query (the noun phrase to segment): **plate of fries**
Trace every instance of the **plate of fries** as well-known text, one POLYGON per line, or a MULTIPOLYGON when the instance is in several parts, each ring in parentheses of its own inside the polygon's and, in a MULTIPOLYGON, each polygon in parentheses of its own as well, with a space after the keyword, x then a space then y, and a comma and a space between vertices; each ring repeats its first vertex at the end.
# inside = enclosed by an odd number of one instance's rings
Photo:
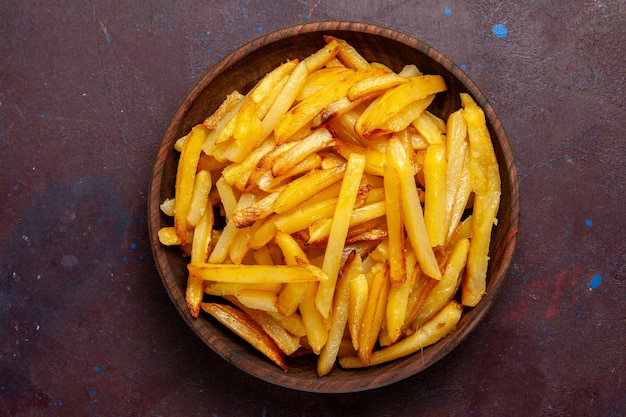
POLYGON ((473 82, 443 55, 411 36, 365 23, 323 22, 289 27, 258 38, 234 51, 206 73, 184 97, 165 130, 154 167, 149 202, 151 244, 161 279, 177 310, 194 332, 221 357, 249 374, 279 386, 313 392, 355 392, 384 386, 407 378, 436 363, 460 343, 487 313, 502 285, 514 251, 519 219, 519 193, 515 164, 505 132, 490 104, 473 82))

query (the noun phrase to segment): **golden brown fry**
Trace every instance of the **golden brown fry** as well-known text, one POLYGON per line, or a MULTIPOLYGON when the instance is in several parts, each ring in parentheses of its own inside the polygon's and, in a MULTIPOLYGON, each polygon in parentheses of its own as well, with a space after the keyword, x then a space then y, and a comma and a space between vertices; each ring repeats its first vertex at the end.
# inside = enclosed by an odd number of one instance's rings
POLYGON ((246 97, 245 101, 237 113, 234 118, 235 125, 232 133, 234 140, 233 146, 230 146, 223 154, 223 158, 233 161, 238 162, 244 159, 250 151, 263 141, 267 134, 263 128, 262 121, 276 99, 291 73, 296 68, 297 62, 293 60, 284 63, 263 77, 246 97))
POLYGON ((337 356, 344 333, 348 317, 349 305, 349 297, 350 283, 353 278, 358 273, 357 268, 352 268, 352 261, 355 257, 356 253, 352 252, 351 258, 349 258, 341 276, 337 281, 332 312, 332 318, 327 341, 321 351, 317 361, 317 375, 320 377, 326 375, 331 371, 336 360, 337 356))
POLYGON ((284 189, 284 185, 291 180, 298 177, 302 174, 305 174, 313 170, 322 168, 322 158, 318 153, 310 155, 300 162, 296 164, 283 174, 274 178, 270 171, 257 180, 257 185, 260 190, 271 193, 281 191, 284 189))
MULTIPOLYGON (((166 226, 159 229, 158 234, 159 239, 160 243, 166 246, 170 246, 181 245, 181 241, 177 236, 175 228, 170 226, 166 226)), ((193 234, 188 233, 187 240, 191 236, 193 236, 193 234)))
POLYGON ((197 318, 199 314, 200 310, 200 305, 202 301, 204 293, 203 286, 204 281, 200 279, 189 274, 188 276, 186 289, 185 292, 185 301, 190 313, 191 317, 197 318))
POLYGON ((425 110, 420 116, 411 123, 429 144, 443 144, 443 133, 445 133, 445 125, 442 125, 442 120, 425 110))
POLYGON ((381 70, 372 69, 367 71, 359 72, 353 72, 349 75, 341 78, 334 82, 326 86, 297 104, 282 116, 275 128, 274 133, 277 143, 282 143, 287 141, 302 128, 312 121, 317 114, 330 104, 340 99, 346 95, 349 88, 357 81, 381 73, 381 70))
POLYGON ((466 207, 470 192, 469 163, 469 158, 467 136, 467 125, 463 117, 463 110, 461 109, 449 115, 446 126, 446 158, 447 162, 446 175, 446 219, 448 231, 447 230, 446 243, 450 239, 453 232, 461 218, 462 214, 466 207))
POLYGON ((229 94, 215 111, 215 112, 206 118, 203 123, 207 129, 212 130, 217 129, 220 121, 234 108, 244 99, 243 95, 237 91, 234 91, 230 94, 229 94))
POLYGON ((332 145, 333 141, 332 135, 324 128, 320 128, 304 139, 299 141, 292 147, 278 157, 271 167, 271 171, 274 177, 282 175, 309 156, 323 150, 332 145))
POLYGON ((189 226, 194 227, 198 224, 206 209, 209 202, 208 196, 212 186, 211 175, 209 171, 199 170, 196 175, 194 182, 192 196, 190 205, 187 216, 187 221, 189 226))
POLYGON ((268 175, 272 175, 271 172, 272 167, 277 160, 285 153, 295 146, 297 142, 293 142, 289 143, 284 143, 276 146, 261 157, 257 164, 251 172, 246 184, 246 191, 253 191, 255 187, 257 187, 262 178, 268 175))
POLYGON ((345 173, 342 184, 329 233, 328 243, 325 251, 322 269, 328 276, 328 280, 320 282, 318 291, 315 301, 315 305, 324 318, 329 318, 332 304, 333 296, 340 267, 341 255, 344 247, 352 213, 365 165, 365 157, 359 154, 351 154, 346 164, 345 173))
MULTIPOLYGON (((235 242, 240 229, 237 229, 235 222, 232 219, 232 211, 230 216, 226 210, 232 210, 225 207, 228 221, 226 225, 209 256, 208 262, 213 263, 220 263, 225 261, 228 255, 232 244, 235 242)), ((240 209, 250 206, 254 202, 255 196, 252 194, 243 194, 240 198, 233 210, 240 209)), ((219 183, 215 185, 219 187, 219 183)))
POLYGON ((358 356, 340 358, 339 362, 342 367, 346 369, 359 368, 367 366, 373 366, 407 356, 435 343, 450 333, 455 327, 461 318, 462 310, 462 306, 454 301, 450 301, 439 313, 423 326, 411 335, 391 345, 373 353, 370 358, 369 362, 362 361, 358 356))
POLYGON ((271 252, 268 246, 266 245, 253 251, 253 258, 257 264, 266 265, 274 265, 274 263, 271 252))
POLYGON ((389 269, 387 263, 379 263, 377 269, 372 271, 372 281, 368 295, 368 298, 359 332, 359 336, 358 357, 365 363, 369 363, 373 349, 381 329, 385 314, 390 283, 389 278, 389 269))
POLYGON ((245 159, 238 163, 231 163, 223 169, 222 174, 225 181, 234 186, 240 191, 244 191, 245 189, 251 174, 263 156, 272 150, 276 145, 272 138, 268 138, 268 139, 248 154, 248 155, 245 159))
POLYGON ((281 231, 289 234, 306 229, 314 223, 324 219, 331 219, 335 210, 337 202, 337 198, 332 198, 327 200, 304 205, 282 215, 277 216, 274 221, 276 228, 281 231))
POLYGON ((350 284, 348 322, 349 330, 353 347, 356 352, 359 348, 359 341, 361 325, 366 307, 368 298, 369 288, 368 282, 363 270, 361 255, 357 255, 353 261, 353 267, 355 270, 355 275, 350 284))
POLYGON ((229 165, 230 161, 219 161, 213 156, 208 155, 202 152, 198 163, 198 171, 204 170, 211 172, 219 172, 229 165))
POLYGON ((256 250, 268 244, 274 237, 277 230, 274 221, 277 215, 271 215, 255 223, 254 230, 248 242, 248 247, 251 249, 256 250))
MULTIPOLYGON (((276 306, 279 312, 287 316, 294 314, 303 298, 308 286, 308 283, 297 283, 293 282, 286 285, 279 295, 276 306)), ((306 254, 291 235, 278 231, 274 239, 276 243, 281 250, 285 259, 286 265, 302 265, 310 262, 306 254)))
POLYGON ((210 281, 222 281, 238 283, 280 283, 299 282, 318 281, 323 274, 317 274, 311 271, 312 264, 308 267, 301 265, 242 265, 222 264, 200 263, 189 263, 188 268, 189 272, 198 277, 210 281))
POLYGON ((315 297, 318 290, 318 282, 310 282, 308 283, 303 297, 299 306, 299 310, 306 330, 308 343, 315 354, 319 355, 321 351, 328 339, 328 327, 324 319, 315 306, 315 297))
POLYGON ((339 50, 337 55, 343 64, 349 68, 360 71, 364 71, 369 70, 371 66, 369 62, 351 45, 343 39, 339 39, 331 36, 324 36, 325 42, 330 43, 334 41, 339 42, 339 50))
MULTIPOLYGON (((327 127, 334 137, 345 143, 360 145, 364 145, 362 139, 355 130, 355 123, 358 119, 361 113, 355 109, 353 109, 335 117, 331 118, 327 123, 327 127)), ((372 146, 368 146, 369 148, 373 148, 372 146)), ((368 145, 372 145, 369 142, 368 145)))
POLYGON ((377 134, 382 134, 394 132, 400 132, 407 128, 411 123, 422 115, 434 100, 435 94, 431 94, 421 99, 412 102, 392 116, 379 126, 377 134))
POLYGON ((252 289, 246 289, 242 289, 234 296, 239 303, 251 309, 268 312, 278 312, 277 307, 276 309, 277 294, 272 291, 252 289))
POLYGON ((248 206, 235 209, 231 217, 237 228, 242 228, 251 226, 256 222, 267 217, 273 213, 274 204, 280 192, 275 192, 268 195, 248 206))
POLYGON ((226 219, 230 220, 234 211, 237 208, 238 200, 234 190, 228 182, 221 176, 216 182, 215 186, 219 195, 221 204, 223 208, 226 219))
POLYGON ((301 101, 311 96, 329 84, 334 82, 354 71, 344 67, 324 67, 310 73, 306 79, 306 82, 302 88, 296 100, 301 101))
POLYGON ((410 325, 413 323, 421 311, 422 307, 430 293, 439 281, 432 278, 422 273, 419 267, 414 269, 413 286, 410 293, 407 304, 407 310, 403 330, 406 333, 411 331, 410 325))
MULTIPOLYGON (((346 227, 353 227, 374 219, 380 218, 385 215, 385 203, 382 201, 377 201, 370 204, 367 204, 352 211, 348 219, 345 224, 346 227)), ((313 224, 309 228, 309 234, 310 236, 307 243, 312 244, 324 240, 330 240, 330 236, 334 219, 322 219, 313 224)))
POLYGON ((446 208, 446 169, 445 146, 438 144, 432 144, 426 151, 423 168, 425 185, 424 219, 431 247, 443 246, 447 235, 446 208))
POLYGON ((400 175, 401 188, 402 192, 402 208, 404 217, 406 232, 413 249, 424 273, 435 279, 441 279, 441 272, 429 241, 425 223, 414 177, 412 172, 410 160, 406 150, 400 142, 396 139, 391 139, 388 146, 386 157, 390 164, 397 170, 400 175))
POLYGON ((358 153, 364 155, 366 159, 365 172, 374 175, 383 176, 383 171, 385 163, 385 158, 384 154, 373 149, 342 141, 336 141, 333 145, 335 150, 345 158, 348 158, 351 153, 358 153))
POLYGON ((245 228, 237 228, 234 239, 228 248, 228 257, 231 262, 236 265, 242 264, 249 252, 250 248, 248 244, 254 231, 255 227, 247 227, 245 228))
MULTIPOLYGON (((345 247, 358 243, 380 241, 386 238, 388 235, 387 231, 384 227, 384 219, 377 218, 354 226, 349 228, 345 243, 345 247)), ((326 238, 309 244, 310 236, 303 236, 303 240, 307 242, 306 245, 309 249, 325 248, 329 239, 326 238)))
POLYGON ((299 349, 301 345, 299 336, 294 335, 287 331, 280 320, 278 320, 267 311, 261 311, 253 309, 241 304, 237 304, 239 308, 260 326, 262 330, 272 338, 281 351, 286 355, 291 355, 299 349))
POLYGON ((291 334, 300 338, 306 336, 306 329, 304 325, 303 321, 301 317, 297 312, 287 316, 281 313, 268 312, 268 314, 274 318, 281 326, 291 334))
POLYGON ((376 94, 372 94, 361 96, 354 100, 350 100, 347 96, 345 96, 331 103, 320 111, 312 120, 312 126, 316 128, 322 125, 327 124, 333 119, 338 117, 359 107, 364 104, 367 104, 376 94))
MULTIPOLYGON (((191 262, 204 262, 207 260, 212 240, 213 211, 210 209, 205 211, 195 228, 192 240, 191 257, 191 262)), ((187 283, 185 299, 192 317, 198 317, 204 292, 204 281, 189 274, 187 283)))
POLYGON ((217 296, 237 296, 243 291, 250 290, 271 292, 277 294, 280 292, 283 287, 283 283, 267 283, 263 282, 259 283, 246 283, 224 282, 216 282, 206 281, 204 285, 204 293, 217 296))
POLYGON ((398 285, 392 285, 389 291, 386 313, 386 332, 390 342, 393 343, 400 338, 405 327, 408 310, 409 296, 414 284, 414 280, 416 276, 414 272, 415 269, 416 259, 411 249, 406 256, 406 271, 405 273, 406 277, 405 281, 398 285))
POLYGON ((193 185, 195 179, 197 166, 199 159, 203 143, 206 137, 207 129, 202 125, 197 125, 192 130, 185 142, 179 161, 176 178, 175 210, 174 217, 176 233, 181 242, 181 246, 185 244, 187 240, 187 214, 192 201, 193 185))
POLYGON ((306 63, 301 60, 293 71, 283 87, 262 121, 262 127, 264 135, 269 135, 275 128, 279 121, 292 105, 303 87, 309 74, 306 63))
POLYGON ((320 69, 329 61, 335 57, 339 51, 340 47, 338 40, 332 40, 325 45, 325 46, 309 56, 304 60, 304 62, 309 72, 311 73, 320 69))
POLYGON ((240 310, 230 306, 214 303, 202 303, 202 309, 239 336, 267 357, 284 370, 288 370, 284 360, 284 354, 272 339, 248 316, 240 310))
POLYGON ((486 123, 484 113, 481 109, 468 94, 462 94, 461 99, 464 109, 463 115, 467 123, 471 158, 470 175, 474 197, 472 229, 472 236, 467 265, 466 276, 462 284, 462 301, 464 305, 474 306, 480 301, 486 290, 486 277, 488 262, 488 255, 492 229, 495 223, 500 201, 500 178, 497 161, 486 123))
POLYGON ((402 209, 400 176, 396 168, 390 165, 385 165, 384 172, 385 210, 389 247, 390 280, 392 285, 398 285, 404 282, 406 278, 406 272, 404 248, 405 246, 405 233, 402 209))
POLYGON ((378 76, 367 78, 354 83, 348 91, 347 96, 350 100, 354 100, 361 96, 373 93, 383 92, 407 81, 407 78, 401 76, 390 71, 389 73, 385 73, 378 76))
POLYGON ((324 170, 316 170, 294 180, 288 184, 278 197, 274 205, 274 211, 277 213, 285 213, 295 208, 315 195, 330 186, 342 180, 346 166, 342 165, 332 169, 324 170))
POLYGON ((388 90, 378 99, 374 100, 360 116, 355 125, 355 129, 363 138, 367 138, 377 133, 378 130, 384 126, 385 122, 395 115, 407 106, 416 101, 421 100, 430 95, 446 90, 446 86, 442 77, 437 75, 422 75, 414 78, 393 88, 388 90))
POLYGON ((442 278, 430 292, 420 310, 420 312, 412 326, 418 328, 421 326, 442 308, 446 304, 451 300, 459 287, 461 281, 462 273, 465 267, 470 244, 467 238, 459 240, 454 247, 447 264, 442 278))

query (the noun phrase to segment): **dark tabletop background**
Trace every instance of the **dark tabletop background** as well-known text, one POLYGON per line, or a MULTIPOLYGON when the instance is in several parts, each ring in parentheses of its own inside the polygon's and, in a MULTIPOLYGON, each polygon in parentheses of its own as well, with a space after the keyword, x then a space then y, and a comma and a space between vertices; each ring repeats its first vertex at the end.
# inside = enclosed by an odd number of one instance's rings
POLYGON ((190 1, 7 1, 0 6, 0 416, 334 416, 626 416, 626 132, 626 3, 616 0, 434 1, 190 1), (367 21, 402 31, 426 42, 459 64, 488 96, 508 134, 517 163, 521 190, 521 228, 511 269, 500 295, 487 317, 457 349, 423 373, 382 389, 350 395, 319 395, 282 389, 246 375, 214 354, 186 326, 166 294, 155 267, 148 241, 146 205, 152 164, 166 123, 184 94, 207 69, 244 42, 288 25, 325 20, 367 21))

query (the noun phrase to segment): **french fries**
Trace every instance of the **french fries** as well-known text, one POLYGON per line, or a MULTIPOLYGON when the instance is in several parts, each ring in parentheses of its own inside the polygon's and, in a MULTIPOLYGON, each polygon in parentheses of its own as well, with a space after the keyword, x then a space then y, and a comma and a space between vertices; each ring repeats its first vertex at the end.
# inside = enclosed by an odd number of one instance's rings
POLYGON ((398 342, 373 353, 368 362, 362 361, 360 357, 356 356, 340 358, 339 362, 342 367, 348 369, 377 365, 409 355, 437 342, 451 332, 461 318, 462 310, 462 306, 455 301, 451 301, 434 317, 414 333, 398 342))
POLYGON ((462 301, 464 305, 475 306, 485 293, 489 245, 491 237, 491 229, 497 221, 496 217, 500 203, 501 187, 496 157, 487 128, 484 114, 482 110, 468 94, 461 94, 461 100, 464 108, 463 116, 468 126, 468 131, 470 155, 470 178, 474 195, 474 213, 472 223, 472 244, 469 249, 467 273, 462 285, 462 301))
POLYGON ((158 235, 162 245, 180 246, 185 256, 189 256, 186 297, 191 317, 202 317, 202 312, 220 322, 286 371, 290 354, 317 354, 317 375, 325 376, 338 364, 346 369, 372 366, 409 355, 447 336, 460 320, 464 308, 477 306, 485 292, 491 230, 496 224, 501 190, 498 165, 482 110, 468 94, 461 94, 462 109, 453 110, 446 121, 428 110, 436 95, 448 90, 442 76, 422 73, 411 63, 397 73, 380 63, 370 62, 344 40, 325 35, 325 45, 307 58, 286 60, 244 94, 234 90, 213 113, 176 142, 175 149, 180 152, 174 195, 164 199, 160 210, 174 221, 162 227, 158 235))
POLYGON ((284 354, 269 335, 249 316, 241 310, 235 308, 229 305, 214 303, 203 303, 201 308, 239 336, 245 340, 284 370, 288 370, 284 360, 284 354))

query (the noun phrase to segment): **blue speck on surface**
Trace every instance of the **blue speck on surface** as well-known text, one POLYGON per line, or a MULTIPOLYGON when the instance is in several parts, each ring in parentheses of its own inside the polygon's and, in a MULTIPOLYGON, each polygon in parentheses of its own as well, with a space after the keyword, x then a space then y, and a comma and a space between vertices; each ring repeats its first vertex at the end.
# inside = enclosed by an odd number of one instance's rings
POLYGON ((506 26, 502 24, 494 24, 492 27, 492 32, 496 37, 501 38, 506 38, 508 35, 508 30, 506 26))
POLYGON ((447 7, 445 7, 444 12, 446 16, 450 16, 452 13, 451 9, 447 7))
POLYGON ((594 290, 600 287, 602 281, 602 277, 598 274, 594 275, 589 283, 589 286, 591 290, 594 290))
POLYGON ((137 247, 136 242, 135 244, 134 242, 130 244, 130 248, 133 250, 135 250, 137 247))
POLYGON ((466 70, 467 69, 467 65, 465 64, 461 64, 460 67, 462 70, 466 70))
POLYGON ((585 220, 585 224, 588 228, 589 227, 593 226, 593 221, 589 219, 587 219, 585 220))
POLYGON ((94 390, 90 390, 89 393, 90 396, 92 397, 96 396, 97 392, 94 390))
POLYGON ((98 366, 94 366, 93 371, 96 373, 100 372, 100 367, 98 366))

